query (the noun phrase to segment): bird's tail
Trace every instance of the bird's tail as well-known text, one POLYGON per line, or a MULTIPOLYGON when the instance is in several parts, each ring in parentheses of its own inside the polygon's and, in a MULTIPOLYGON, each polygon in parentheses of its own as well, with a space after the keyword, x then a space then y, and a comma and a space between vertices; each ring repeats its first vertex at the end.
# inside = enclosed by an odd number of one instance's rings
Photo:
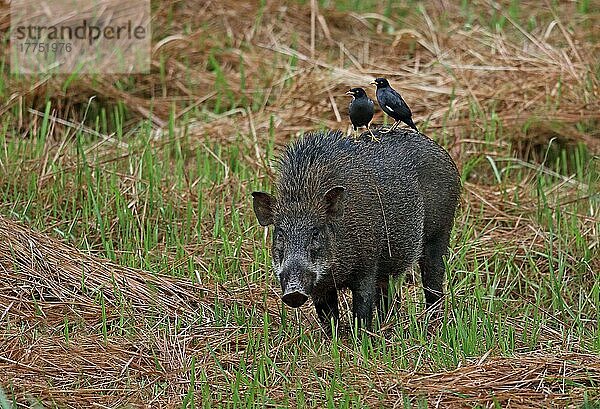
POLYGON ((418 132, 419 132, 415 124, 412 119, 413 118, 409 118, 409 120, 407 124, 413 129, 418 132))

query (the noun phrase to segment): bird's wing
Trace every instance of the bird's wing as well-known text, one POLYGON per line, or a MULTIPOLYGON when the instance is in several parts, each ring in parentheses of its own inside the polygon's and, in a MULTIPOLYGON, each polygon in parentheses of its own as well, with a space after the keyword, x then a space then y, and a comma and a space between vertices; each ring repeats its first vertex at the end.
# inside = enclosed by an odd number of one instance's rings
POLYGON ((390 110, 399 113, 403 113, 410 114, 410 110, 408 106, 399 93, 390 87, 387 92, 383 94, 382 103, 390 110))

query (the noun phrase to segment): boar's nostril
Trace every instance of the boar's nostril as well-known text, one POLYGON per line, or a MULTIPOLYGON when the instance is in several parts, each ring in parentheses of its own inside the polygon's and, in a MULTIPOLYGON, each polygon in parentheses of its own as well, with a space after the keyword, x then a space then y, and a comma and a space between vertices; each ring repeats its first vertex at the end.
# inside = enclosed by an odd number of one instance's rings
POLYGON ((307 300, 308 296, 298 291, 293 291, 285 294, 282 297, 283 302, 289 306, 295 308, 302 306, 307 300))

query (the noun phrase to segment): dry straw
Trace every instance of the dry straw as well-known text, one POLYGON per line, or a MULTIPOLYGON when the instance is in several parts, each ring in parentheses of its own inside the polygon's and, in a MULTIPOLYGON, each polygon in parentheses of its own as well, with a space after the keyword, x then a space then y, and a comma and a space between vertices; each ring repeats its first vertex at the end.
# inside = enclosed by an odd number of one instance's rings
MULTIPOLYGON (((116 407, 122 405, 148 403, 162 408, 177 402, 187 391, 187 357, 197 355, 204 370, 214 373, 213 393, 229 394, 223 372, 206 353, 206 348, 223 351, 219 358, 220 366, 239 365, 239 356, 226 346, 234 343, 240 351, 248 341, 247 334, 239 333, 236 327, 211 327, 211 310, 218 287, 207 289, 186 279, 157 276, 148 272, 119 266, 109 261, 85 254, 50 237, 32 231, 20 224, 0 216, 0 319, 4 327, 0 341, 0 383, 22 398, 34 397, 63 406, 83 406, 116 407), (163 324, 204 309, 206 321, 176 333, 155 330, 163 324), (102 337, 102 325, 112 326, 124 317, 135 330, 121 336, 113 333, 107 338, 102 337), (65 320, 83 329, 74 331, 67 337, 51 328, 63 328, 65 320), (161 393, 156 393, 155 385, 162 385, 161 393), (53 335, 34 336, 39 332, 47 332, 53 335)), ((400 404, 403 394, 428 397, 431 404, 441 407, 486 406, 498 401, 516 408, 547 408, 581 400, 582 390, 600 384, 600 356, 577 353, 553 353, 533 352, 506 358, 483 356, 450 372, 430 373, 394 372, 366 370, 354 373, 356 388, 364 393, 364 401, 377 406, 380 393, 384 393, 391 407, 395 400, 400 404)), ((274 398, 283 392, 275 382, 267 393, 274 398)), ((335 370, 325 363, 318 369, 326 377, 335 370)), ((310 395, 315 378, 307 378, 305 388, 310 395)), ((229 302, 241 302, 239 294, 229 294, 229 302)), ((303 363, 299 363, 298 373, 302 373, 303 363)))

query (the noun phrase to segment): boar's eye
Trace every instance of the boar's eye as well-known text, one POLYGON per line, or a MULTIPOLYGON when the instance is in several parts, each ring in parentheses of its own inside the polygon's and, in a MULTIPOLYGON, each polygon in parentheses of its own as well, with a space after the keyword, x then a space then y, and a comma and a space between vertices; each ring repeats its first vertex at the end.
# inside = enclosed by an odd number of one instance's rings
POLYGON ((311 235, 310 248, 313 250, 320 250, 322 246, 321 230, 319 228, 315 228, 311 230, 311 235))
POLYGON ((282 230, 278 230, 275 232, 274 247, 275 251, 277 252, 281 259, 282 257, 283 259, 283 253, 285 245, 285 236, 282 230))
POLYGON ((276 245, 281 246, 283 246, 285 243, 285 237, 284 233, 280 230, 276 232, 275 241, 276 245))
POLYGON ((311 240, 308 248, 311 260, 316 260, 323 256, 324 245, 323 244, 323 238, 320 229, 316 228, 311 231, 311 240))
POLYGON ((312 242, 319 241, 320 237, 320 229, 316 228, 313 228, 311 232, 311 240, 312 242))

